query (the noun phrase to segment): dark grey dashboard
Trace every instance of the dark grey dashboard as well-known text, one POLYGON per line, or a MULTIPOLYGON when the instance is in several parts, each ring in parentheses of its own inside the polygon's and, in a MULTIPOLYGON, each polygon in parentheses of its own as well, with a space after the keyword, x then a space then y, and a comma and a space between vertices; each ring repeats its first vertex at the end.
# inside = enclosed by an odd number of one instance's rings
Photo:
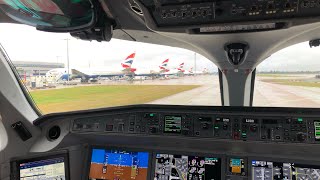
MULTIPOLYGON (((91 147, 97 146, 110 149, 136 150, 149 152, 150 156, 149 160, 148 179, 154 176, 155 160, 159 153, 200 156, 205 155, 209 157, 219 157, 221 162, 221 179, 268 179, 254 174, 255 169, 261 173, 262 164, 269 164, 287 166, 290 162, 294 172, 294 162, 297 169, 301 168, 312 172, 320 172, 319 143, 319 126, 320 114, 318 109, 288 108, 218 107, 146 105, 135 105, 114 108, 47 115, 36 120, 34 124, 42 128, 44 132, 43 136, 51 143, 58 143, 51 151, 64 149, 69 151, 70 161, 70 179, 88 179, 91 147), (232 161, 241 162, 241 169, 232 169, 230 163, 232 161), (79 169, 85 169, 85 173, 79 173, 79 169), (56 129, 60 129, 59 133, 55 133, 56 129)), ((290 179, 297 179, 295 175, 290 179)))

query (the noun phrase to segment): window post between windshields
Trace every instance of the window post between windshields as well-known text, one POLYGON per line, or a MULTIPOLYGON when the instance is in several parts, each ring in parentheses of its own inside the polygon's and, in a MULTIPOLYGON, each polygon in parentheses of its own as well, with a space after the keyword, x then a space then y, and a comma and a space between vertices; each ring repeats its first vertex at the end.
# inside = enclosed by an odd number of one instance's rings
POLYGON ((241 69, 237 70, 225 70, 223 71, 219 70, 220 89, 221 93, 221 97, 222 105, 225 106, 252 106, 254 89, 255 78, 256 70, 253 71, 249 70, 244 70, 241 69))

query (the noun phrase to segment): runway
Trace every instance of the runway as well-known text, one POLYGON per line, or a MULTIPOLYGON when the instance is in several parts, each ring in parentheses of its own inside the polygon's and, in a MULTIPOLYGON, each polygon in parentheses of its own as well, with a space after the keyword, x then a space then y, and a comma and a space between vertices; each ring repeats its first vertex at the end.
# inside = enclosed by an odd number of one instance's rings
POLYGON ((320 108, 320 88, 309 87, 295 86, 282 85, 270 83, 262 82, 257 79, 255 87, 254 101, 253 106, 260 106, 283 107, 313 107, 320 108))
MULTIPOLYGON (((256 80, 255 87, 253 107, 254 106, 281 107, 313 107, 320 108, 320 88, 296 86, 281 85, 272 83, 262 82, 259 76, 256 80)), ((176 83, 181 84, 197 84, 201 85, 201 87, 188 91, 180 93, 160 99, 151 102, 148 104, 161 104, 184 105, 200 105, 221 106, 220 91, 219 85, 218 76, 200 76, 196 77, 186 77, 179 79, 174 82, 174 80, 167 81, 172 84, 176 83)))

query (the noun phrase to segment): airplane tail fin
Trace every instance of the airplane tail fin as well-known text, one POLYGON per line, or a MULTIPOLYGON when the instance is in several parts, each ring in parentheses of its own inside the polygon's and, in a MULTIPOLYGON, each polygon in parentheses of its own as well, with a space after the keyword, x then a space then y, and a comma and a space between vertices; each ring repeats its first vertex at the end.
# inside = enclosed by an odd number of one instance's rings
POLYGON ((168 65, 169 59, 164 60, 161 64, 161 66, 159 66, 160 70, 163 70, 167 72, 168 68, 168 65))
POLYGON ((177 69, 182 72, 186 71, 182 68, 184 68, 184 63, 185 62, 181 63, 177 69))
POLYGON ((123 63, 121 63, 121 65, 124 69, 131 68, 132 65, 135 57, 136 53, 133 53, 131 54, 125 59, 123 63))

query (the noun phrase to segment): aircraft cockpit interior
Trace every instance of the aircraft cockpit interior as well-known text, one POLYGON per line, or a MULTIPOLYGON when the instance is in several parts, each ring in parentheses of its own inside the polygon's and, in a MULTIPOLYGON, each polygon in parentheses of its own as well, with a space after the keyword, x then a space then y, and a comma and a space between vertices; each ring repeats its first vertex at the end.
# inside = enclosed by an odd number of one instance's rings
POLYGON ((0 170, 0 180, 320 180, 320 50, 320 0, 98 0, 0 0, 0 170))

